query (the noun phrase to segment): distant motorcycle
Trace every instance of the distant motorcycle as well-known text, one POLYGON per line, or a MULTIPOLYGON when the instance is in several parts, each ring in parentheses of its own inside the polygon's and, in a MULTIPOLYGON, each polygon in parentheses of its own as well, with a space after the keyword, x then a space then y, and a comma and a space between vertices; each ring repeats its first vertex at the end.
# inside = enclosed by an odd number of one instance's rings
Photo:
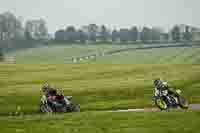
POLYGON ((161 94, 156 97, 155 97, 154 101, 155 99, 155 105, 161 110, 169 110, 171 108, 177 108, 179 107, 183 109, 187 109, 189 108, 189 104, 187 100, 181 95, 181 90, 177 89, 177 91, 176 89, 174 93, 175 94, 169 95, 167 91, 162 93, 162 96, 161 94))
POLYGON ((62 94, 60 95, 53 96, 51 97, 46 97, 44 94, 41 98, 40 107, 40 112, 44 113, 61 112, 80 112, 80 105, 76 104, 75 105, 72 101, 72 96, 63 96, 62 94))

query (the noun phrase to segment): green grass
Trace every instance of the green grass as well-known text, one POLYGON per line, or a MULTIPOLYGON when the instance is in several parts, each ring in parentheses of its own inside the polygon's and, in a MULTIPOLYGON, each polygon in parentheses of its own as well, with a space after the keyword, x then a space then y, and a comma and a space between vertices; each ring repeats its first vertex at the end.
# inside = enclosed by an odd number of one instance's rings
POLYGON ((58 63, 62 63, 62 64, 66 62, 73 57, 81 56, 84 55, 93 54, 102 51, 106 52, 107 51, 118 49, 130 47, 137 47, 133 45, 108 45, 104 44, 92 45, 68 45, 70 44, 63 45, 55 44, 54 46, 50 46, 33 48, 22 50, 17 50, 19 51, 9 53, 7 56, 15 56, 16 58, 17 63, 27 63, 31 64, 40 63, 46 64, 51 63, 55 64, 58 63))
POLYGON ((61 115, 46 116, 33 115, 35 116, 16 117, 12 118, 4 117, 0 118, 0 127, 2 133, 39 133, 53 133, 57 132, 62 133, 118 133, 131 133, 135 132, 142 133, 180 133, 178 132, 187 133, 198 133, 199 131, 200 114, 199 110, 194 112, 174 112, 166 113, 168 112, 152 113, 137 113, 133 112, 121 113, 116 113, 94 112, 76 113, 61 115))
MULTIPOLYGON (((15 51, 8 54, 7 56, 15 56, 16 58, 16 63, 21 64, 61 64, 69 62, 71 62, 72 57, 77 57, 85 55, 94 54, 98 53, 99 52, 105 52, 113 50, 117 50, 127 48, 131 48, 153 46, 159 46, 157 44, 145 45, 140 44, 140 45, 111 45, 105 44, 91 45, 93 44, 87 45, 63 45, 55 44, 54 46, 50 46, 33 48, 20 50, 15 51)), ((96 62, 103 63, 109 63, 118 64, 123 63, 128 64, 126 63, 141 64, 181 64, 179 63, 188 64, 199 64, 200 62, 200 58, 198 55, 200 49, 199 47, 185 48, 178 47, 176 48, 167 48, 157 49, 141 50, 125 52, 118 53, 111 56, 108 56, 97 58, 96 62)), ((168 45, 170 44, 159 44, 159 45, 168 45)))
POLYGON ((170 84, 182 90, 184 95, 189 99, 190 103, 200 103, 200 67, 199 63, 200 59, 198 55, 200 48, 174 48, 158 49, 134 51, 117 54, 91 62, 85 62, 82 64, 69 64, 64 65, 63 62, 66 58, 95 52, 100 50, 105 51, 128 47, 138 47, 136 46, 83 46, 73 45, 69 46, 55 46, 31 49, 19 51, 15 53, 11 53, 7 56, 11 56, 16 55, 18 65, 7 65, 0 64, 0 115, 6 115, 17 110, 17 106, 21 107, 20 111, 28 115, 17 117, 0 116, 0 127, 2 133, 53 133, 57 132, 62 133, 72 133, 76 132, 87 133, 119 133, 131 133, 135 132, 144 133, 153 133, 157 132, 168 133, 174 132, 195 133, 199 133, 200 111, 178 112, 159 112, 155 113, 129 112, 114 113, 102 112, 97 112, 97 110, 125 109, 130 108, 140 108, 153 106, 152 98, 153 92, 153 86, 152 82, 154 78, 161 77, 168 80, 170 84), (57 87, 64 89, 64 94, 73 96, 75 101, 81 105, 82 113, 72 113, 61 115, 41 115, 37 114, 41 95, 40 88, 44 82, 48 82, 57 87))
POLYGON ((2 114, 15 111, 17 106, 21 106, 23 112, 29 113, 33 113, 38 111, 39 100, 41 95, 40 90, 42 84, 46 81, 57 87, 63 88, 65 94, 74 96, 75 101, 81 104, 82 111, 115 109, 120 108, 132 108, 148 106, 152 106, 153 85, 152 84, 153 79, 160 77, 167 79, 170 83, 178 88, 182 89, 184 93, 191 102, 200 102, 199 94, 200 94, 200 65, 131 65, 87 64, 76 64, 74 65, 0 65, 0 82, 1 86, 0 91, 0 101, 1 105, 0 112, 2 114))
POLYGON ((187 48, 179 47, 176 48, 167 48, 155 49, 141 50, 124 52, 118 53, 111 56, 107 56, 96 60, 95 62, 99 63, 122 64, 131 64, 129 63, 136 64, 199 64, 200 62, 200 57, 199 55, 200 51, 200 47, 185 47, 187 48))

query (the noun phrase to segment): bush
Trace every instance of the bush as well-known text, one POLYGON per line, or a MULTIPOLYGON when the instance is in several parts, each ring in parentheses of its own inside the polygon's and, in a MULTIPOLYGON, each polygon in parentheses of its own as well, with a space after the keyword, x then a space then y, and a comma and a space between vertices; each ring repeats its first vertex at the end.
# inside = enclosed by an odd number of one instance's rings
POLYGON ((0 50, 0 60, 1 62, 4 58, 3 50, 1 48, 0 50))

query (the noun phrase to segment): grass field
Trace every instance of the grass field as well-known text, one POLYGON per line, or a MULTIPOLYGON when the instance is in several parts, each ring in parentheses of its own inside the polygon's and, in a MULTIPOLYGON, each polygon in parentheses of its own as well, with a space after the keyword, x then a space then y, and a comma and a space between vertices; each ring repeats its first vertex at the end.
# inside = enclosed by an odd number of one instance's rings
MULTIPOLYGON (((55 46, 43 47, 32 48, 24 50, 19 50, 16 52, 12 52, 7 55, 8 56, 15 56, 16 58, 16 63, 19 64, 63 64, 69 62, 71 62, 72 57, 77 57, 87 55, 95 54, 99 52, 105 52, 122 49, 129 48, 147 47, 154 46, 158 46, 158 44, 152 45, 154 44, 148 45, 108 45, 104 44, 94 45, 59 45, 55 46)), ((122 52, 115 54, 98 58, 97 58, 95 62, 104 63, 115 64, 119 64, 123 63, 128 64, 132 63, 135 64, 191 64, 199 64, 200 62, 200 57, 199 55, 200 47, 185 47, 187 48, 182 47, 178 47, 176 48, 162 48, 158 49, 138 50, 134 50, 126 52, 122 52)), ((80 63, 87 63, 87 61, 84 61, 80 63)), ((166 44, 159 44, 162 45, 168 45, 166 44)), ((94 62, 94 60, 91 61, 94 62)))
POLYGON ((59 63, 63 63, 67 60, 72 58, 73 57, 90 54, 93 54, 101 51, 105 52, 107 51, 130 47, 137 47, 133 45, 108 45, 104 44, 94 45, 60 45, 56 46, 56 44, 53 46, 49 46, 33 48, 28 49, 24 50, 18 50, 16 53, 15 51, 8 54, 7 56, 15 56, 16 58, 17 63, 28 63, 32 64, 39 63, 52 63, 54 64, 59 63))
POLYGON ((200 51, 200 47, 184 47, 186 48, 180 47, 176 47, 178 48, 164 48, 156 49, 140 50, 123 52, 100 58, 95 61, 95 62, 102 63, 121 64, 129 64, 133 63, 134 64, 199 64, 200 62, 200 57, 199 55, 200 51))
POLYGON ((153 79, 160 77, 168 80, 173 85, 181 89, 191 102, 200 102, 199 93, 200 95, 200 66, 198 65, 123 65, 89 64, 77 64, 73 65, 0 65, 0 82, 1 86, 0 93, 0 102, 2 106, 0 109, 0 113, 4 114, 6 113, 15 111, 17 106, 21 106, 23 112, 32 113, 37 112, 40 98, 40 89, 43 83, 46 81, 57 87, 63 88, 65 94, 74 96, 76 102, 80 103, 83 111, 96 110, 117 109, 143 107, 148 106, 152 106, 153 85, 152 84, 153 79))
POLYGON ((2 133, 39 133, 70 133, 131 133, 135 132, 144 133, 180 133, 178 132, 187 133, 199 133, 199 129, 200 113, 199 111, 192 112, 172 112, 168 113, 164 112, 156 113, 137 113, 133 112, 121 113, 116 113, 94 112, 75 113, 63 115, 43 116, 35 115, 37 116, 30 116, 9 118, 7 117, 0 118, 0 127, 2 133))
POLYGON ((154 106, 152 101, 153 87, 152 81, 158 77, 168 80, 170 84, 182 90, 184 94, 191 103, 200 103, 200 64, 200 59, 199 54, 200 48, 173 48, 157 49, 133 51, 125 52, 101 58, 95 61, 88 61, 78 64, 63 64, 65 59, 70 57, 94 53, 98 51, 107 51, 130 47, 139 47, 137 46, 91 46, 84 46, 73 45, 69 46, 55 46, 29 49, 10 53, 8 56, 16 55, 17 63, 12 65, 0 64, 0 116, 0 127, 2 133, 53 133, 57 132, 62 133, 73 133, 77 132, 86 133, 131 133, 135 132, 144 133, 153 133, 157 132, 166 133, 172 132, 195 133, 199 133, 200 111, 190 111, 186 112, 182 111, 168 112, 125 112, 118 113, 100 112, 104 110, 121 109, 150 107, 154 106), (40 98, 41 94, 40 89, 44 82, 48 82, 58 88, 63 88, 65 95, 72 95, 76 103, 80 103, 82 112, 80 113, 70 113, 62 115, 44 115, 38 114, 40 98), (16 112, 20 106, 20 112, 26 113, 26 116, 7 116, 8 114, 16 112))

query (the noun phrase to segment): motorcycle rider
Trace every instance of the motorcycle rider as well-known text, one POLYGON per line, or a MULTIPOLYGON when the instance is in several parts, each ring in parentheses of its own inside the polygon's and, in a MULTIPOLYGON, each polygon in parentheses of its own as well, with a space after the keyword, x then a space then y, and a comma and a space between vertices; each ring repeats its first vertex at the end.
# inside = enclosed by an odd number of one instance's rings
POLYGON ((167 99, 165 100, 170 101, 172 100, 170 100, 170 96, 171 96, 176 93, 174 91, 172 88, 170 88, 167 82, 162 80, 163 79, 158 78, 160 79, 155 79, 154 82, 155 88, 154 92, 155 90, 154 95, 154 97, 163 96, 168 96, 166 97, 167 99))
POLYGON ((42 87, 43 94, 44 92, 47 97, 52 96, 56 96, 57 94, 57 90, 49 85, 48 83, 45 83, 42 87))
MULTIPOLYGON (((57 100, 56 99, 56 98, 58 95, 57 89, 56 89, 52 87, 47 83, 45 83, 42 88, 43 93, 45 93, 46 98, 47 96, 48 101, 52 102, 57 100)), ((72 96, 65 96, 66 99, 65 100, 66 104, 70 104, 70 99, 71 101, 72 96)))

